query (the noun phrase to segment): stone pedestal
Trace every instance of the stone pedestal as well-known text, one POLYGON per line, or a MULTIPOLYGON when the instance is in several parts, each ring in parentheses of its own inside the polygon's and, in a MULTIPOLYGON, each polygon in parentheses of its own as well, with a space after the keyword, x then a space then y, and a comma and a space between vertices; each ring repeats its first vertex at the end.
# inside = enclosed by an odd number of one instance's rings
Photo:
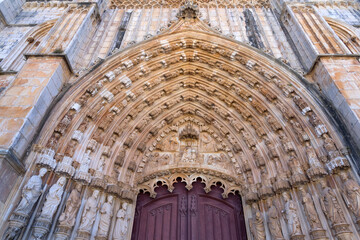
POLYGON ((302 240, 306 237, 304 235, 298 234, 296 235, 292 235, 290 238, 290 240, 302 240))
POLYGON ((91 234, 90 232, 80 231, 79 231, 76 238, 74 239, 79 240, 86 240, 90 239, 91 234))
POLYGON ((349 228, 349 224, 345 223, 341 224, 339 224, 333 225, 333 229, 335 230, 335 236, 340 240, 353 240, 353 235, 349 228))
POLYGON ((323 229, 314 229, 310 231, 311 238, 314 240, 325 240, 329 238, 326 235, 326 231, 323 229))
POLYGON ((26 215, 14 212, 11 216, 9 221, 9 225, 4 235, 3 239, 16 239, 19 234, 21 233, 21 229, 24 227, 28 220, 28 216, 26 215))
POLYGON ((36 238, 34 239, 41 239, 49 232, 51 225, 52 222, 51 219, 50 219, 39 217, 35 222, 33 227, 33 231, 32 235, 36 238))
POLYGON ((72 227, 70 226, 63 225, 59 225, 56 230, 55 235, 55 240, 67 240, 69 237, 71 233, 72 227))

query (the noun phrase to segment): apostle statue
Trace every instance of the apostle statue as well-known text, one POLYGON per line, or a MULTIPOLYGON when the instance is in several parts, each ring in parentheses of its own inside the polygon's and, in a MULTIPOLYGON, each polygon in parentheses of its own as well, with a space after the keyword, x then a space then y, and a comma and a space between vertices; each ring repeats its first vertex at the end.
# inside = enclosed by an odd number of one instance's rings
POLYGON ((100 211, 100 219, 99 226, 97 234, 97 236, 103 237, 107 237, 111 221, 111 217, 113 216, 113 208, 112 204, 113 200, 113 196, 109 195, 107 198, 107 202, 104 203, 100 211))
POLYGON ((98 207, 97 200, 99 192, 98 190, 94 190, 92 196, 88 198, 85 205, 84 210, 82 217, 81 222, 79 229, 79 231, 91 233, 91 229, 95 220, 96 215, 98 207))
POLYGON ((340 173, 340 177, 342 178, 343 182, 343 195, 345 202, 349 209, 353 212, 356 217, 356 221, 359 222, 360 220, 360 188, 357 182, 352 179, 349 179, 348 173, 344 171, 340 173))
POLYGON ((16 209, 13 211, 16 213, 22 214, 28 216, 38 198, 41 194, 42 181, 42 177, 46 174, 47 170, 46 168, 41 168, 38 175, 33 175, 28 181, 24 187, 22 191, 22 198, 16 209))
POLYGON ((305 211, 306 215, 312 230, 321 229, 322 229, 322 225, 318 216, 318 214, 314 205, 314 203, 310 194, 310 193, 307 192, 303 186, 300 186, 299 189, 302 197, 302 201, 305 211))
POLYGON ((40 216, 40 217, 49 219, 53 219, 52 218, 57 208, 60 203, 64 189, 64 186, 66 182, 66 178, 64 177, 60 177, 57 182, 57 183, 52 186, 49 190, 48 194, 46 195, 46 199, 43 206, 40 216))
POLYGON ((268 215, 268 224, 272 239, 277 240, 283 240, 285 239, 282 232, 279 217, 278 211, 277 209, 272 202, 271 198, 268 198, 268 205, 269 207, 267 215, 268 215))
POLYGON ((345 218, 338 201, 336 197, 335 193, 332 189, 327 186, 327 183, 325 179, 321 179, 320 182, 322 189, 320 200, 321 205, 323 211, 327 217, 331 222, 333 226, 338 224, 342 224, 346 223, 345 218))
POLYGON ((128 223, 127 214, 127 204, 125 201, 122 205, 122 208, 119 209, 116 216, 117 218, 114 230, 113 237, 114 240, 126 240, 127 238, 128 223))
POLYGON ((292 199, 291 201, 290 194, 287 192, 285 192, 284 191, 283 196, 285 203, 285 207, 283 211, 282 211, 285 215, 286 216, 287 224, 290 236, 290 238, 294 237, 295 236, 302 235, 302 232, 300 223, 296 206, 295 202, 292 199))
POLYGON ((75 222, 76 214, 81 203, 80 198, 82 185, 80 184, 76 184, 75 188, 72 190, 66 203, 65 210, 60 216, 59 221, 60 225, 64 225, 70 227, 74 226, 75 222))
POLYGON ((250 220, 249 225, 250 223, 250 229, 254 238, 254 240, 265 240, 266 238, 266 236, 264 224, 264 220, 262 214, 257 208, 256 204, 254 204, 253 209, 254 214, 252 215, 256 215, 250 220))

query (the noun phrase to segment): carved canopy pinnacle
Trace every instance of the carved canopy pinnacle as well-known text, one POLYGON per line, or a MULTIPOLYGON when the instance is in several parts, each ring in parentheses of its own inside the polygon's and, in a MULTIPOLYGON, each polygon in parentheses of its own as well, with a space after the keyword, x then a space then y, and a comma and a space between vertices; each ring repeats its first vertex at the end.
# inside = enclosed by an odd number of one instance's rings
POLYGON ((184 4, 184 5, 180 7, 179 12, 177 15, 178 18, 188 19, 193 18, 199 18, 200 16, 199 8, 197 4, 193 1, 187 0, 184 4))

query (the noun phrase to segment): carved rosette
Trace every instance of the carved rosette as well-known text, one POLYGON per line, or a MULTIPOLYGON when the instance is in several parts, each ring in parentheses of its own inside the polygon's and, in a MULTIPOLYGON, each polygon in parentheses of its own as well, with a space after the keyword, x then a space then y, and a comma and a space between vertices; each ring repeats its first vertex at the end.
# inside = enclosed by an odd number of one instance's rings
POLYGON ((38 157, 36 161, 36 163, 37 165, 45 167, 51 169, 55 169, 56 165, 57 164, 55 158, 54 160, 55 152, 55 151, 51 149, 47 148, 48 149, 43 149, 41 153, 38 157))

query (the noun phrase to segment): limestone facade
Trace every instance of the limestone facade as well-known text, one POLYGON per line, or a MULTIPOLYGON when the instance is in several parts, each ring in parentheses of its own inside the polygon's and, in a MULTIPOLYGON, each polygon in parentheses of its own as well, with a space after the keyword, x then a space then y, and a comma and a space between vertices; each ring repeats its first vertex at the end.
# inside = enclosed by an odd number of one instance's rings
POLYGON ((130 0, 44 1, 2 0, 0 6, 0 160, 0 233, 4 239, 130 239, 137 194, 145 191, 155 198, 158 184, 166 185, 171 192, 174 184, 180 178, 190 190, 192 183, 201 178, 207 193, 215 185, 222 185, 224 199, 231 194, 240 194, 243 200, 248 239, 360 239, 360 188, 359 184, 360 130, 360 7, 357 1, 252 0, 144 1, 130 0))

